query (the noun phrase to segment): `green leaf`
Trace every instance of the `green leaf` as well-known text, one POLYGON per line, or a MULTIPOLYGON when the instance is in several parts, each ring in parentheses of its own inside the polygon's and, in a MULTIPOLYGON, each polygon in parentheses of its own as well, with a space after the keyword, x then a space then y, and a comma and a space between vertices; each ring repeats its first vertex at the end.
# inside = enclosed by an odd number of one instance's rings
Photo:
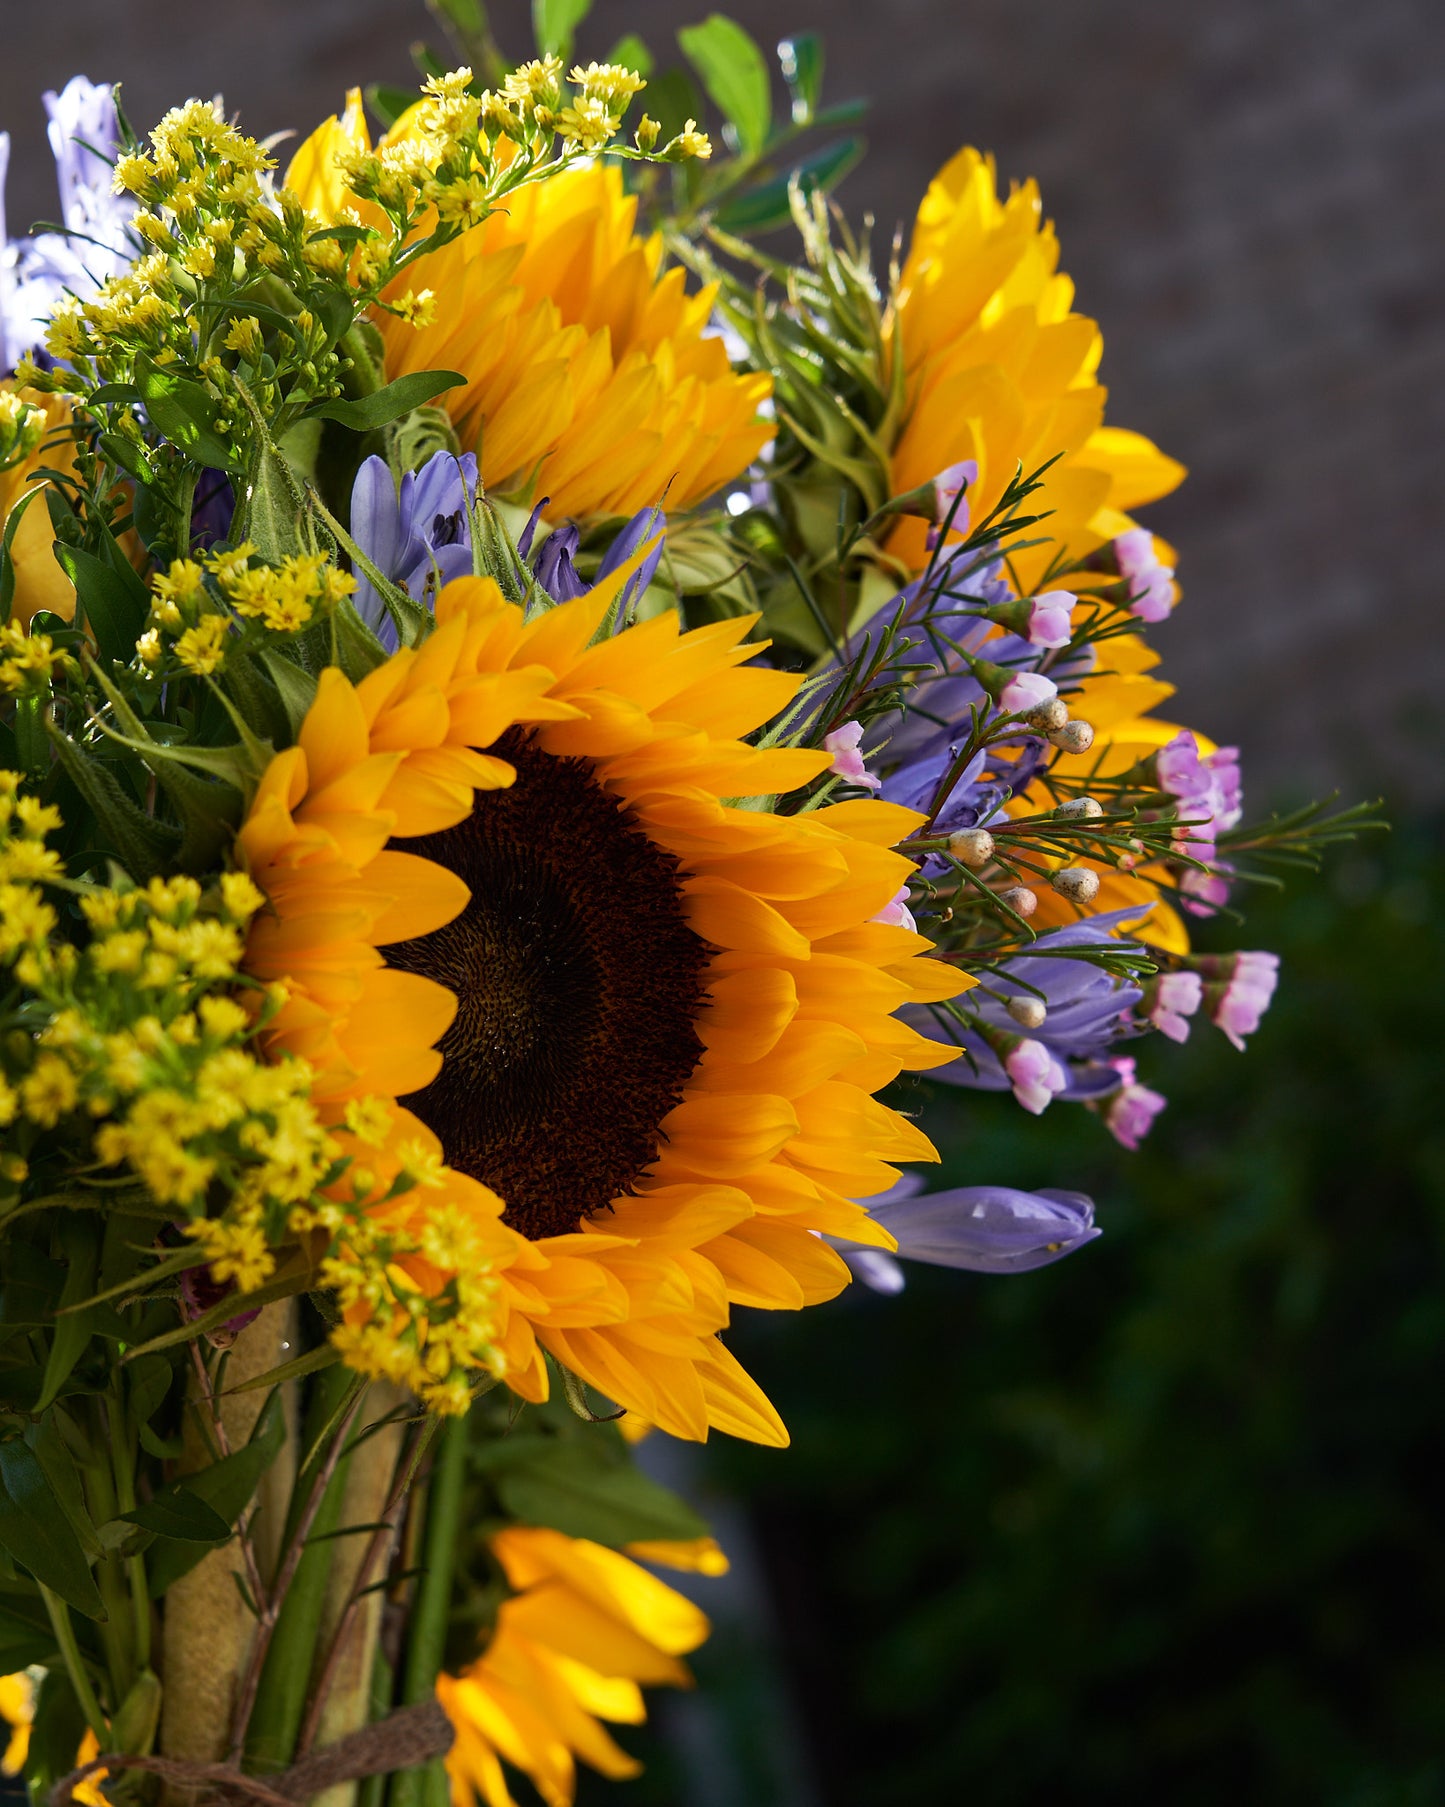
POLYGON ((534 34, 539 52, 556 54, 565 60, 571 56, 576 28, 586 17, 591 9, 591 0, 533 0, 532 11, 534 34))
POLYGON ((265 441, 259 442, 246 489, 245 532, 263 558, 274 564, 310 549, 304 529, 307 505, 295 474, 283 453, 265 441))
POLYGON ((626 1455, 591 1447, 604 1441, 594 1433, 588 1439, 555 1439, 495 1475, 493 1483, 502 1505, 514 1517, 527 1524, 550 1526, 567 1534, 617 1547, 639 1540, 691 1540, 708 1534, 706 1523, 681 1500, 637 1469, 626 1455))
POLYGON ((135 360, 135 382, 150 421, 157 430, 196 462, 210 468, 234 472, 240 469, 241 449, 235 442, 222 437, 215 426, 222 406, 202 385, 170 369, 157 366, 143 354, 135 360))
MULTIPOLYGON (((48 1668, 39 1688, 34 1719, 23 1774, 35 1801, 46 1801, 51 1784, 74 1768, 77 1751, 87 1729, 84 1716, 64 1666, 58 1663, 48 1668)), ((56 1646, 52 1636, 51 1649, 56 1646)))
POLYGON ((47 1328, 51 1325, 66 1278, 66 1268, 23 1241, 11 1240, 5 1250, 0 1288, 0 1324, 6 1327, 47 1328))
POLYGON ((119 1515, 123 1521, 153 1532, 158 1536, 209 1544, 227 1541, 232 1527, 223 1517, 184 1482, 174 1481, 134 1509, 119 1515))
POLYGON ((142 1670, 111 1721, 111 1736, 106 1749, 128 1754, 148 1754, 153 1744, 158 1727, 162 1696, 162 1688, 158 1677, 149 1668, 142 1670))
POLYGON ((633 33, 628 33, 613 46, 606 59, 608 63, 630 69, 643 78, 651 76, 655 63, 652 54, 641 38, 633 33))
POLYGON ((371 431, 387 425, 451 388, 464 384, 467 379, 454 371, 436 370, 414 372, 401 376, 370 394, 356 399, 331 401, 312 411, 308 418, 334 421, 350 429, 361 432, 371 431))
POLYGON ((99 1261, 100 1247, 95 1225, 84 1217, 66 1215, 58 1224, 57 1239, 67 1263, 67 1275, 54 1325, 41 1394, 34 1408, 38 1415, 46 1411, 70 1375, 91 1338, 93 1326, 90 1312, 66 1311, 87 1299, 94 1289, 99 1261))
POLYGON ((794 122, 799 125, 811 122, 821 92, 824 62, 823 45, 819 34, 804 31, 784 39, 778 44, 778 57, 782 73, 792 96, 794 122))
POLYGON ((79 1541, 54 1492, 37 1457, 27 1444, 17 1439, 0 1445, 0 1545, 38 1580, 82 1614, 99 1621, 106 1617, 103 1604, 79 1541))
POLYGON ((57 562, 74 585, 79 599, 79 614, 93 631, 100 650, 110 661, 127 663, 133 656, 149 610, 149 600, 143 583, 132 570, 128 579, 113 566, 81 548, 56 541, 53 550, 57 562))
POLYGON ((710 98, 734 129, 743 152, 754 157, 764 148, 771 122, 771 96, 768 66, 757 44, 745 30, 726 16, 714 13, 701 25, 682 29, 677 34, 680 47, 699 75, 710 98))
POLYGON ((796 176, 805 194, 830 190, 859 162, 865 150, 865 141, 859 136, 832 142, 799 161, 790 171, 732 197, 718 209, 716 223, 721 230, 739 234, 772 230, 786 225, 791 221, 790 183, 796 176))
POLYGON ((0 540, 0 621, 8 620, 12 610, 15 584, 15 574, 12 553, 13 540, 26 513, 34 505, 36 498, 43 493, 43 486, 37 485, 29 490, 11 510, 5 522, 3 536, 0 540))
MULTIPOLYGON (((261 1479, 281 1447, 287 1430, 280 1395, 275 1392, 262 1410, 247 1446, 185 1477, 184 1487, 208 1506, 231 1528, 252 1498, 261 1479)), ((152 1598, 160 1598, 175 1581, 194 1567, 204 1556, 205 1548, 179 1539, 155 1545, 147 1561, 148 1588, 152 1598)))
POLYGON ((144 813, 129 798, 110 769, 81 751, 75 743, 51 722, 47 729, 61 762, 92 811, 108 852, 141 884, 170 866, 183 841, 180 831, 158 822, 144 813))
POLYGON ((95 1560, 101 1553, 100 1540, 86 1506, 81 1479, 70 1451, 60 1430, 55 1413, 51 1412, 37 1423, 26 1428, 25 1440, 34 1453, 88 1560, 95 1560))
POLYGON ((265 649, 258 654, 260 662, 276 687, 293 737, 297 735, 316 694, 318 680, 279 650, 265 649))
POLYGON ((365 101, 384 129, 389 129, 418 98, 416 92, 384 83, 373 83, 365 88, 365 101))

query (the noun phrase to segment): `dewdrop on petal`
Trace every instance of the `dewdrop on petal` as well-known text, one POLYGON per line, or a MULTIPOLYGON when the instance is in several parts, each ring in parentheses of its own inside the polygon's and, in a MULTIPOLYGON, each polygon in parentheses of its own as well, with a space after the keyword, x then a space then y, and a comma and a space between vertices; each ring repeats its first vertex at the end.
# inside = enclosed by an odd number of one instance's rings
POLYGON ((1097 872, 1085 867, 1071 867, 1056 871, 1051 876, 1051 883, 1054 889, 1070 902, 1079 905, 1087 905, 1097 897, 1100 887, 1100 880, 1097 872))
POLYGON ((948 854, 963 866, 976 870, 988 864, 995 852, 995 838, 985 829, 973 828, 954 832, 948 838, 948 854))

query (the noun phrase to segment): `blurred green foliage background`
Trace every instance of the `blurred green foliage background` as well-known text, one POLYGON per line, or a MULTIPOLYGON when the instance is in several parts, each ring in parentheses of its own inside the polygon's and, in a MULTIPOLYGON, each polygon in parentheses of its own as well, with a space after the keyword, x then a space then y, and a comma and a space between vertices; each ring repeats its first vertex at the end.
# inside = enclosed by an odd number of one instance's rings
POLYGON ((650 1766, 625 1792, 589 1777, 579 1799, 644 1807, 902 1807, 916 1803, 1311 1803, 1313 1807, 1422 1807, 1445 1800, 1445 1461, 1440 1460, 1445 1311, 1445 1064, 1438 1053, 1445 995, 1442 837, 1419 826, 1332 856, 1325 875, 1252 903, 1242 942, 1282 953, 1281 991, 1246 1056, 1205 1025, 1183 1050, 1151 1043, 1141 1075, 1174 1100, 1141 1154, 1128 1157, 1084 1111, 1056 1105, 1035 1123, 1003 1099, 918 1086, 912 1098, 946 1155, 940 1184, 995 1180, 1089 1190, 1106 1234, 1074 1258, 1037 1274, 997 1279, 912 1267, 902 1298, 850 1294, 803 1316, 745 1314, 733 1344, 781 1408, 795 1439, 786 1455, 718 1441, 695 1475, 704 1502, 741 1501, 762 1566, 773 1639, 728 1622, 694 1662, 704 1693, 678 1702, 653 1695, 654 1726, 622 1737, 650 1766))

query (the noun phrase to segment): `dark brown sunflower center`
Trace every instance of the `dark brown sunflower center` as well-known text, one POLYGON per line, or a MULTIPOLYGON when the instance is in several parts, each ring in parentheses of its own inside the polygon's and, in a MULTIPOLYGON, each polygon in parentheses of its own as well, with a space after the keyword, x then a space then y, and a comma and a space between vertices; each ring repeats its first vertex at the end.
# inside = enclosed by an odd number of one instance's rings
POLYGON ((448 831, 395 843, 453 870, 472 890, 468 908, 444 929, 386 950, 388 964, 435 979, 457 995, 457 1017, 439 1045, 444 1064, 437 1080, 405 1101, 440 1136, 448 1162, 491 1187, 506 1201, 506 1221, 531 1238, 566 1232, 628 1190, 658 1153, 660 1122, 677 1102, 702 1050, 693 1025, 703 996, 707 947, 684 920, 676 860, 639 830, 634 819, 595 779, 590 761, 547 755, 526 735, 514 730, 493 749, 517 768, 511 789, 480 793, 471 817, 448 831))

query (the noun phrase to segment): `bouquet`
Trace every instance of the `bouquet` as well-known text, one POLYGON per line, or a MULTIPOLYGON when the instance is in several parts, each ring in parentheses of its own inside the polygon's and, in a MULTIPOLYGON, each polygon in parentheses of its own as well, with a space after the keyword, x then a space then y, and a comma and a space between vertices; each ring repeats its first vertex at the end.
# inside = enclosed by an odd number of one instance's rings
POLYGON ((785 1425, 725 1342, 733 1309, 795 1309, 833 1298, 851 1278, 897 1291, 903 1259, 1006 1275, 1055 1261, 1099 1234, 1088 1197, 986 1184, 928 1192, 933 1146, 916 1118, 970 1088, 1011 1093, 1027 1113, 1075 1100, 1133 1148, 1165 1101, 1139 1074, 1147 1035, 1183 1040, 1205 1018, 1243 1048, 1276 984, 1271 954, 1192 952, 1190 921, 1235 911, 1241 890, 1359 823, 1351 812, 1245 822, 1237 752, 1166 721, 1147 630, 1176 606, 1175 553, 1131 515, 1184 475, 1145 438, 1103 421, 1099 329, 1079 313, 1032 183, 1001 195, 990 159, 966 148, 937 175, 886 278, 829 193, 860 153, 858 105, 824 106, 815 38, 780 46, 791 112, 775 123, 767 61, 725 17, 679 33, 687 68, 659 71, 636 38, 585 66, 570 55, 578 8, 540 6, 540 55, 511 63, 473 8, 447 7, 469 67, 424 55, 421 93, 355 92, 283 162, 214 103, 191 100, 139 135, 114 89, 78 78, 47 98, 63 222, 6 244, 0 269, 0 1363, 0 1706, 15 1729, 7 1759, 38 1800, 509 1804, 521 1774, 552 1807, 571 1801, 577 1760, 618 1778, 637 1767, 603 1725, 643 1718, 642 1686, 683 1685, 706 1618, 654 1570, 723 1571, 705 1524, 633 1459, 648 1434, 786 1443, 785 1425))

